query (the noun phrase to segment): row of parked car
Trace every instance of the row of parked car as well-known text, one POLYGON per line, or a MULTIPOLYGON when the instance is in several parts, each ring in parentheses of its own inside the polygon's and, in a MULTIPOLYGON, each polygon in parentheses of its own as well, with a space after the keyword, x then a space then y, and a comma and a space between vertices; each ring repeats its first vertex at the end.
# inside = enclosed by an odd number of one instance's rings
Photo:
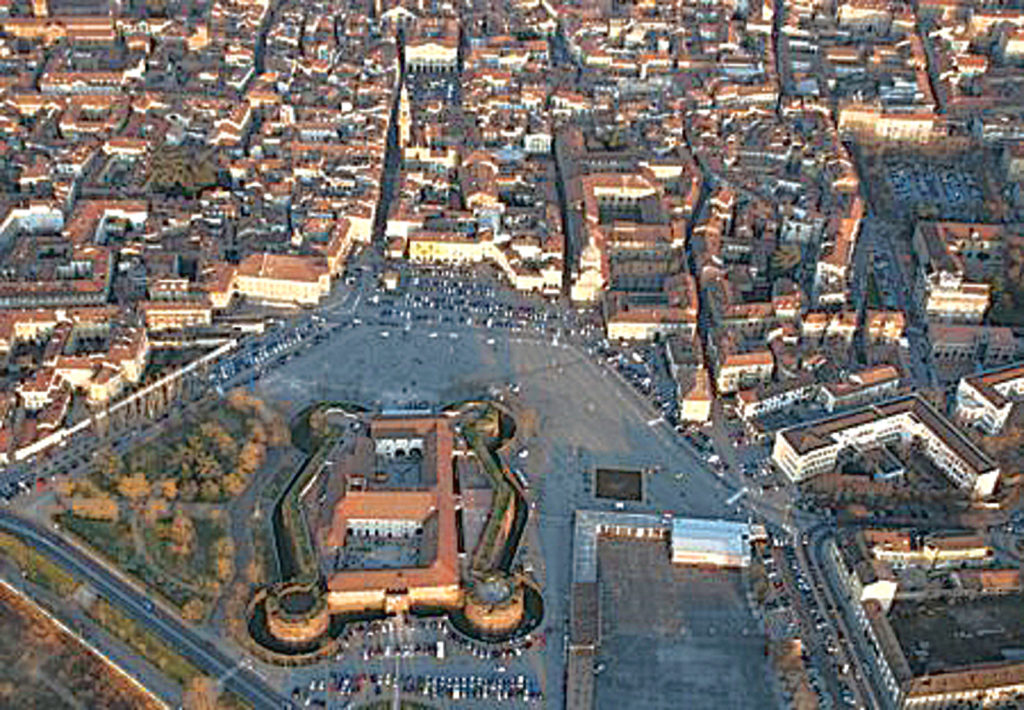
POLYGON ((623 350, 614 349, 606 342, 596 348, 596 354, 603 359, 606 365, 613 368, 643 396, 651 401, 668 423, 676 425, 678 417, 678 404, 676 394, 676 383, 666 372, 657 346, 623 350))
POLYGON ((273 331, 258 339, 250 340, 231 356, 222 360, 210 376, 211 384, 217 385, 238 376, 251 369, 265 366, 276 357, 287 357, 286 351, 310 337, 319 338, 318 332, 325 326, 324 318, 314 315, 288 328, 273 331))
POLYGON ((540 702, 544 696, 535 681, 523 675, 506 675, 497 673, 485 675, 421 675, 395 676, 389 672, 380 674, 374 673, 347 674, 343 673, 332 673, 326 691, 343 695, 355 695, 370 690, 375 696, 392 689, 397 684, 403 692, 433 699, 467 700, 476 699, 495 701, 511 700, 533 702, 540 702))

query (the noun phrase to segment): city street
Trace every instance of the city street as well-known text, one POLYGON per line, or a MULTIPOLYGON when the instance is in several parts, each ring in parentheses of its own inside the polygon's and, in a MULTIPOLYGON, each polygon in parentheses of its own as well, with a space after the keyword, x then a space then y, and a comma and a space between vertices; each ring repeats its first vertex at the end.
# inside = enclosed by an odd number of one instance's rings
MULTIPOLYGON (((899 247, 898 240, 905 239, 898 228, 877 218, 869 218, 864 221, 861 231, 861 238, 866 243, 858 249, 875 254, 873 263, 857 263, 855 271, 858 277, 854 280, 866 285, 868 271, 872 272, 884 297, 888 297, 894 309, 902 311, 907 317, 906 335, 909 347, 908 362, 914 382, 923 387, 932 386, 936 381, 934 369, 931 365, 931 350, 927 338, 927 325, 913 299, 913 274, 908 274, 905 265, 908 249, 899 247)), ((862 298, 867 298, 867 293, 861 293, 862 298)))
POLYGON ((0 511, 0 529, 19 536, 29 542, 39 553, 47 555, 71 573, 90 584, 96 593, 117 606, 130 617, 145 624, 146 628, 158 636, 211 677, 223 680, 225 688, 234 692, 257 708, 292 708, 288 700, 255 674, 241 665, 244 659, 235 659, 228 655, 216 644, 212 643, 176 617, 155 606, 146 594, 127 582, 104 565, 61 538, 33 523, 17 517, 6 511, 0 511))

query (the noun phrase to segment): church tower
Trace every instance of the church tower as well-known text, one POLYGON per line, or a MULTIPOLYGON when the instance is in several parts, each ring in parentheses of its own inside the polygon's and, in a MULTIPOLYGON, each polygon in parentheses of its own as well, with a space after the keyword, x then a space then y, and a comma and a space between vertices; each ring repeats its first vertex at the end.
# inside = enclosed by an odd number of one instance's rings
POLYGON ((398 140, 399 146, 403 148, 408 146, 411 141, 411 131, 412 123, 411 108, 407 88, 404 82, 403 82, 400 94, 398 112, 398 140))

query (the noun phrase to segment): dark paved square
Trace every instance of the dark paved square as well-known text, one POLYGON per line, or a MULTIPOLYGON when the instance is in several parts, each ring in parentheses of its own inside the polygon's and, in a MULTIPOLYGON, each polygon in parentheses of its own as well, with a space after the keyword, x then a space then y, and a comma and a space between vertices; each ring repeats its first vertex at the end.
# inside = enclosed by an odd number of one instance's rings
POLYGON ((641 471, 616 469, 598 468, 596 472, 596 496, 600 498, 628 501, 641 501, 643 497, 643 477, 641 471))
POLYGON ((710 571, 671 565, 667 543, 604 539, 598 545, 598 571, 602 625, 598 664, 596 703, 597 710, 618 710, 622 708, 709 710, 764 708, 775 707, 765 655, 765 639, 759 626, 748 610, 742 574, 735 570, 710 571))

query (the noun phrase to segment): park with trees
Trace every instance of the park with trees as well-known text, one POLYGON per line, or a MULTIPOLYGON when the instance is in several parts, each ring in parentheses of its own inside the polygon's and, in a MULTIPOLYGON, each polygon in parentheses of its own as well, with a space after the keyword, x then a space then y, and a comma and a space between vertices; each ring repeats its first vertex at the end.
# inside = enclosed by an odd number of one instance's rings
POLYGON ((210 406, 170 424, 168 430, 123 454, 108 446, 96 452, 92 473, 87 478, 58 480, 54 486, 60 508, 57 522, 126 572, 139 578, 161 597, 178 608, 183 617, 196 623, 206 619, 238 571, 236 561, 237 543, 231 533, 231 515, 234 504, 265 465, 271 452, 291 446, 290 430, 283 416, 270 406, 241 389, 230 392, 221 406, 210 406))

